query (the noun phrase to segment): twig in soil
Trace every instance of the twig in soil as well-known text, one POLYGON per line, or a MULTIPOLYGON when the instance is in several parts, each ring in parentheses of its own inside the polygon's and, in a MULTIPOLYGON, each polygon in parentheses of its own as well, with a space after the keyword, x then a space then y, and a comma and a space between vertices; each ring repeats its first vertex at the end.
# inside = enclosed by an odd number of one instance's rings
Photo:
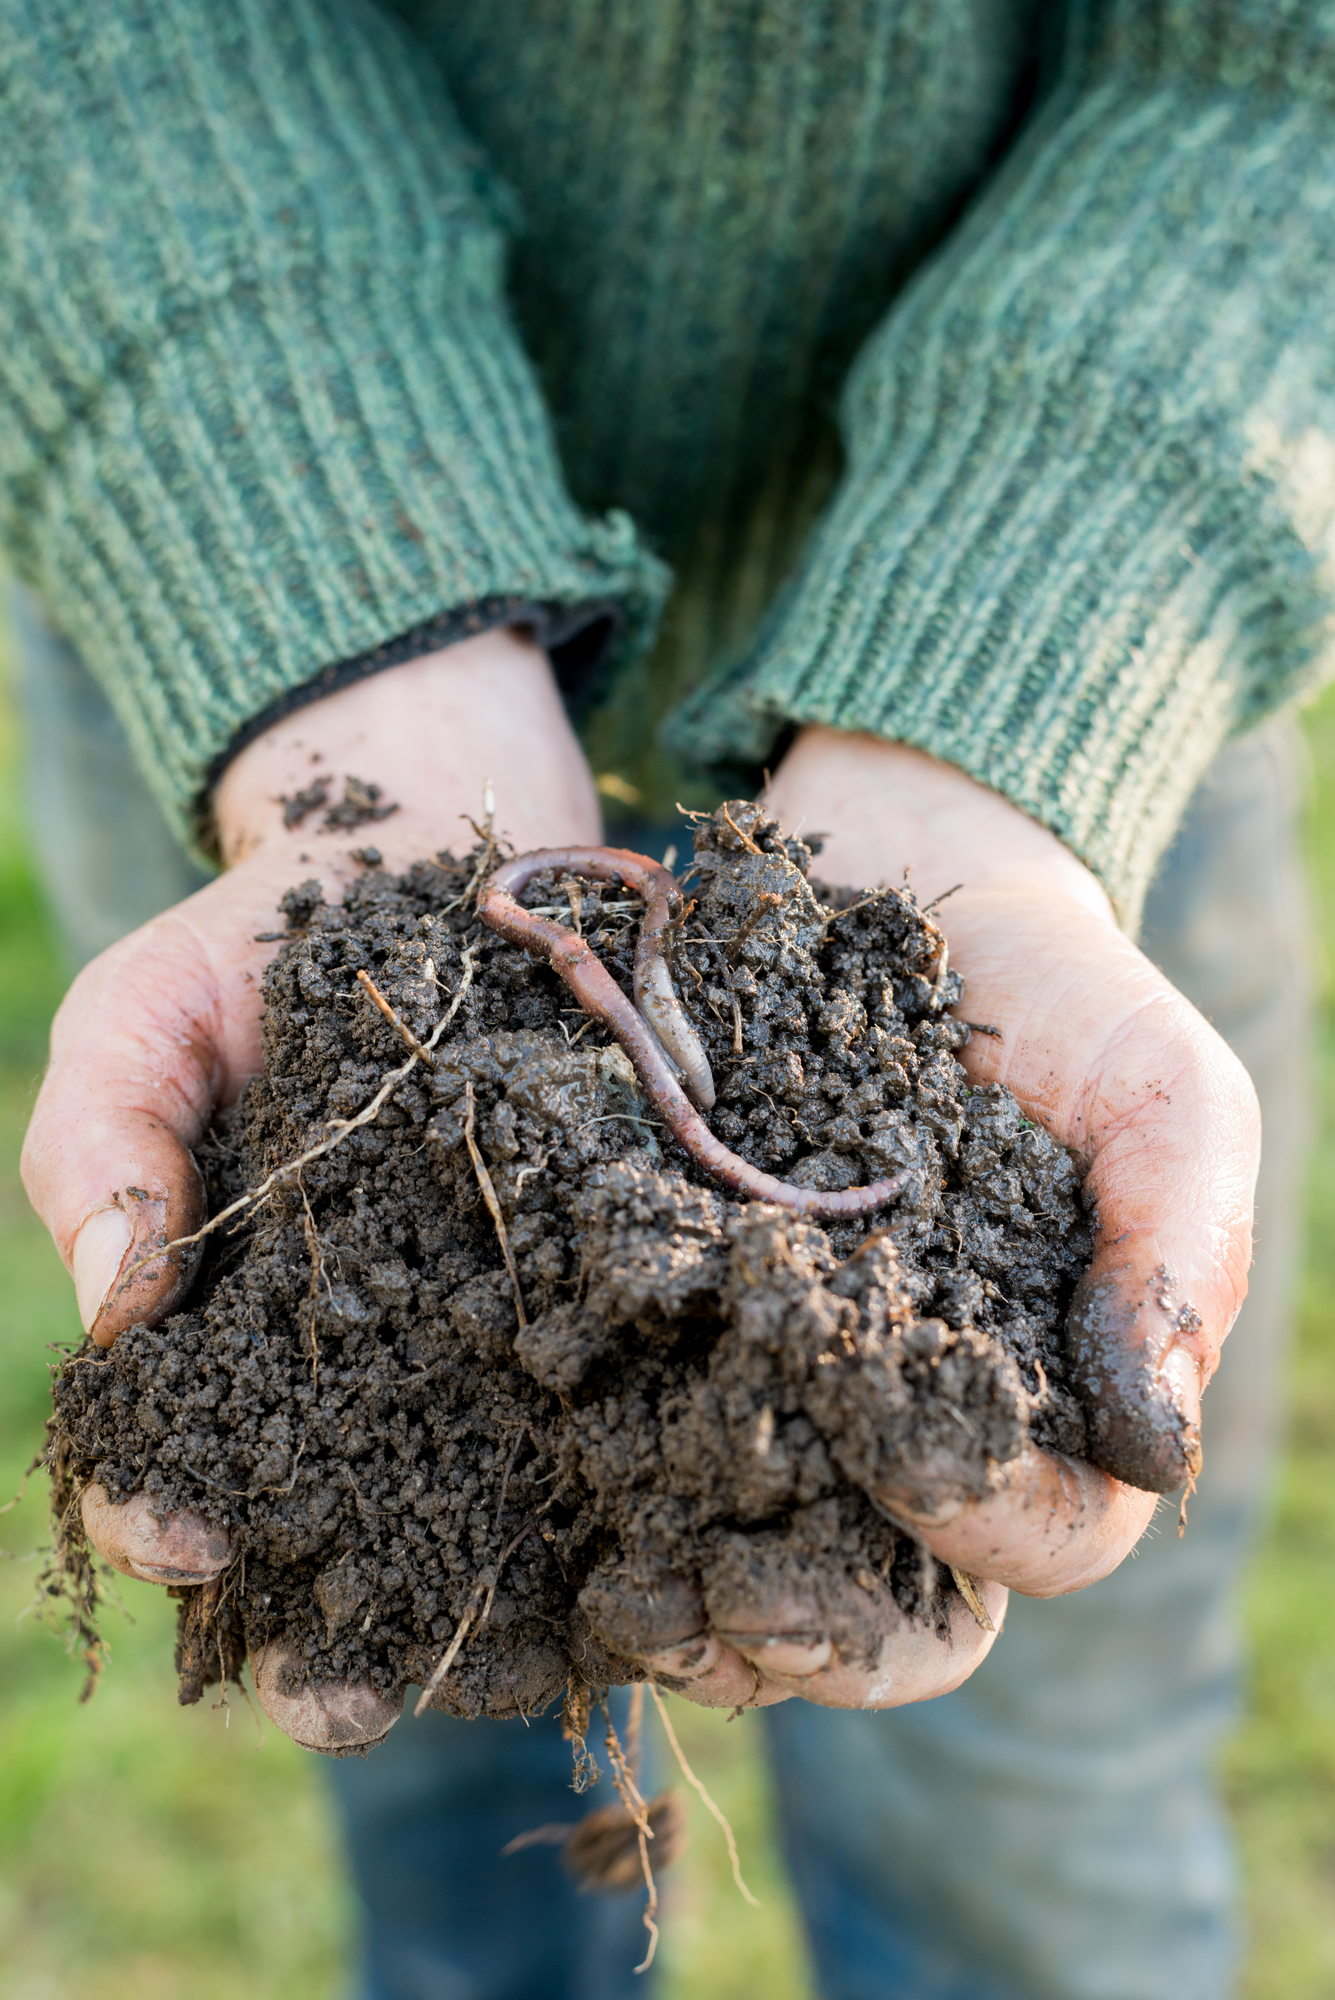
POLYGON ((494 1225, 512 1287, 519 1327, 523 1329, 528 1325, 521 1289, 504 1219, 494 1185, 474 1135, 476 1108, 473 1082, 469 1080, 466 1085, 466 1114, 464 1126, 464 1137, 478 1184, 494 1225))
MULTIPOLYGON (((497 1561, 491 1581, 488 1587, 480 1624, 486 1624, 489 1620, 502 1572, 507 1561, 535 1525, 538 1515, 528 1519, 506 1547, 497 1561)), ((545 1506, 539 1513, 547 1511, 545 1506)))
POLYGON ((420 1718, 443 1683, 469 1634, 479 1605, 487 1598, 478 1625, 487 1623, 504 1564, 523 1540, 534 1524, 530 1518, 503 1551, 494 1568, 485 1568, 480 1575, 445 1653, 422 1690, 414 1709, 414 1719, 420 1718))
POLYGON ((498 1534, 503 1513, 510 1478, 521 1445, 527 1433, 527 1426, 519 1428, 507 1462, 504 1471, 493 1530, 493 1534, 498 1534))
POLYGON ((726 803, 721 806, 722 817, 741 842, 746 850, 755 855, 760 855, 762 851, 752 838, 738 827, 732 817, 726 803))
POLYGON ((478 1590, 463 1614, 445 1653, 422 1690, 414 1710, 414 1719, 419 1719, 444 1681, 468 1635, 477 1606, 481 1599, 482 1591, 478 1590))
POLYGON ((736 1841, 729 1822, 687 1762, 667 1712, 665 1700, 652 1679, 647 1686, 655 1703, 669 1743, 683 1776, 696 1793, 723 1831, 735 1883, 744 1900, 754 1907, 761 1906, 742 1878, 736 1841))
POLYGON ((492 779, 484 780, 483 793, 483 824, 481 828, 469 816, 469 822, 482 845, 482 851, 473 872, 460 895, 444 905, 441 914, 448 914, 464 905, 477 887, 485 880, 499 855, 499 845, 494 833, 495 799, 492 779))
POLYGON ((249 1489, 229 1489, 222 1487, 220 1483, 204 1473, 191 1463, 182 1457, 179 1462, 183 1468, 202 1483, 219 1493, 231 1497, 251 1497, 249 1489))
POLYGON ((363 1495, 353 1479, 350 1471, 346 1464, 341 1464, 339 1468, 352 1491, 360 1513, 364 1516, 368 1515, 381 1518, 390 1518, 395 1516, 402 1510, 398 1509, 382 1509, 374 1507, 363 1495))
POLYGON ((577 936, 582 936, 582 918, 583 896, 581 887, 577 877, 570 875, 561 877, 557 886, 566 892, 568 900, 572 926, 577 936))
POLYGON ((418 1058, 434 1071, 436 1066, 435 1057, 406 1024, 378 988, 366 969, 359 969, 356 975, 358 981, 364 988, 375 1005, 418 1058))
POLYGON ((314 1215, 304 1186, 298 1178, 298 1188, 303 1203, 305 1240, 311 1261, 311 1278, 307 1301, 310 1319, 309 1329, 311 1349, 312 1387, 318 1387, 318 1364, 319 1356, 316 1329, 320 1283, 324 1272, 314 1215))
POLYGON ((763 892, 756 897, 754 906, 724 947, 726 959, 730 964, 735 963, 746 941, 764 920, 770 910, 781 904, 781 896, 773 892, 763 892))
POLYGON ((259 1493, 280 1497, 290 1493, 295 1486, 300 1460, 306 1447, 307 1438, 304 1434, 293 1459, 292 1470, 288 1481, 285 1485, 260 1488, 259 1493))
POLYGON ((823 921, 823 928, 827 929, 844 917, 855 912, 871 906, 882 900, 886 894, 898 895, 897 890, 880 888, 875 890, 843 908, 832 911, 823 921))
MULTIPOLYGON (((372 1122, 398 1084, 406 1079, 421 1059, 415 1050, 404 1064, 386 1076, 370 1102, 352 1118, 327 1120, 333 1130, 331 1136, 319 1142, 297 1157, 275 1168, 257 1188, 247 1191, 207 1221, 198 1231, 153 1249, 128 1267, 116 1288, 103 1304, 98 1317, 119 1297, 132 1277, 146 1265, 157 1262, 177 1249, 194 1245, 241 1211, 257 1203, 288 1182, 304 1168, 336 1148, 354 1131, 372 1122)), ((450 1006, 422 1047, 428 1055, 455 1017, 472 982, 476 959, 476 946, 466 945, 461 953, 462 975, 450 1006)))
POLYGON ((965 1572, 951 1565, 951 1574, 956 1586, 978 1625, 985 1631, 995 1632, 997 1627, 987 1611, 978 1591, 975 1579, 965 1572))

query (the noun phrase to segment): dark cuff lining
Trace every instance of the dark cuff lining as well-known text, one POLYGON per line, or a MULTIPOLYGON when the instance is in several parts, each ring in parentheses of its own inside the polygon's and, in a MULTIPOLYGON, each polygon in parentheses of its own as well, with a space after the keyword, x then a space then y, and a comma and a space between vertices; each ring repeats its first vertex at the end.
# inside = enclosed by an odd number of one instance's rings
POLYGON ((549 604, 520 597, 488 597, 444 613, 361 655, 332 663, 251 718, 212 762, 199 798, 196 816, 207 851, 213 851, 210 802, 214 789, 232 760, 257 737, 298 710, 382 671, 506 624, 526 629, 550 657, 557 683, 567 705, 576 713, 586 710, 597 693, 611 648, 623 622, 622 608, 613 600, 595 600, 575 606, 549 604))

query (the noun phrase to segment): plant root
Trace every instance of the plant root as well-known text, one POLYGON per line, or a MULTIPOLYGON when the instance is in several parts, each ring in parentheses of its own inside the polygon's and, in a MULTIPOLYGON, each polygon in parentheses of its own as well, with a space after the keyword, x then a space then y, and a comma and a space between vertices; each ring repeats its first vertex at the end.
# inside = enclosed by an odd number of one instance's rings
POLYGON ((686 1760, 669 1717, 663 1696, 655 1683, 651 1680, 648 1685, 670 1746, 685 1780, 696 1792, 723 1832, 735 1884, 744 1900, 754 1907, 759 1907, 758 1900, 749 1889, 742 1876, 737 1845, 730 1823, 686 1760))
MULTIPOLYGON (((648 1841, 655 1837, 648 1807, 641 1795, 614 1726, 605 1694, 600 1694, 599 1701, 606 1727, 605 1742, 614 1783, 626 1815, 634 1825, 640 1868, 646 1888, 647 1900, 642 1919, 649 1937, 644 1959, 633 1969, 637 1974, 647 1971, 653 1962, 660 1935, 655 1919, 658 1908, 657 1888, 648 1852, 648 1841)), ((606 1820, 608 1808, 601 1813, 590 1816, 595 1820, 606 1820)))

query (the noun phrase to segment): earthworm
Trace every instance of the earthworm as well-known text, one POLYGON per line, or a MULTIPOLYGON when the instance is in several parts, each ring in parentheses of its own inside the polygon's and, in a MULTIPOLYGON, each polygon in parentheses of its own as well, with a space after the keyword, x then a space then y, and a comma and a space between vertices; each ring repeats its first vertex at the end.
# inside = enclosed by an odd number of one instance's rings
POLYGON ((707 1110, 715 1100, 708 1062, 673 990, 661 947, 664 928, 680 906, 680 889, 668 870, 646 857, 614 848, 537 849, 495 869, 478 898, 481 918, 504 937, 546 960, 569 987, 584 1010, 606 1026, 632 1062, 651 1102, 683 1149, 709 1177, 750 1198, 774 1203, 817 1220, 837 1220, 864 1215, 893 1201, 906 1186, 907 1174, 836 1192, 823 1192, 782 1182, 731 1152, 709 1129, 683 1089, 679 1076, 701 1090, 697 1101, 707 1110), (565 926, 525 910, 516 897, 537 874, 549 870, 627 883, 646 903, 635 960, 634 988, 640 1011, 632 1005, 586 940, 565 926))
MULTIPOLYGON (((478 905, 484 920, 530 950, 549 949, 555 937, 582 942, 563 926, 535 918, 513 900, 537 874, 548 870, 625 883, 643 898, 645 905, 633 968, 633 988, 636 1006, 673 1062, 689 1097, 700 1111, 708 1112, 716 1101, 709 1061, 698 1035, 684 1013, 673 987, 663 950, 663 932, 682 906, 679 886, 669 870, 646 857, 611 848, 534 850, 492 872, 478 905), (506 897, 508 928, 493 915, 487 905, 493 890, 506 897)), ((583 1003, 584 994, 558 963, 551 961, 583 1003)))

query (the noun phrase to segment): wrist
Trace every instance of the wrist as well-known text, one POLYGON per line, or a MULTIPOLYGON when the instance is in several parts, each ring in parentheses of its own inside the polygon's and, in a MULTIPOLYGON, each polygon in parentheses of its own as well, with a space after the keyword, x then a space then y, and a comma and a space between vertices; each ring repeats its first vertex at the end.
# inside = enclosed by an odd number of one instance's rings
POLYGON ((772 781, 768 800, 784 824, 824 836, 816 872, 828 882, 859 886, 900 882, 906 871, 919 898, 928 900, 962 883, 950 906, 953 926, 975 908, 1028 903, 1060 907, 1115 930, 1113 907, 1096 877, 1058 837, 1004 798, 957 768, 910 746, 861 734, 812 725, 800 733, 772 781))
POLYGON ((352 851, 374 845, 393 867, 447 847, 463 851, 475 838, 464 817, 481 818, 483 785, 493 780, 497 829, 521 848, 554 839, 590 841, 601 834, 596 795, 544 652, 514 630, 499 628, 392 668, 310 704, 254 739, 228 766, 214 792, 212 807, 219 851, 227 869, 255 859, 337 880, 347 873, 352 851))

